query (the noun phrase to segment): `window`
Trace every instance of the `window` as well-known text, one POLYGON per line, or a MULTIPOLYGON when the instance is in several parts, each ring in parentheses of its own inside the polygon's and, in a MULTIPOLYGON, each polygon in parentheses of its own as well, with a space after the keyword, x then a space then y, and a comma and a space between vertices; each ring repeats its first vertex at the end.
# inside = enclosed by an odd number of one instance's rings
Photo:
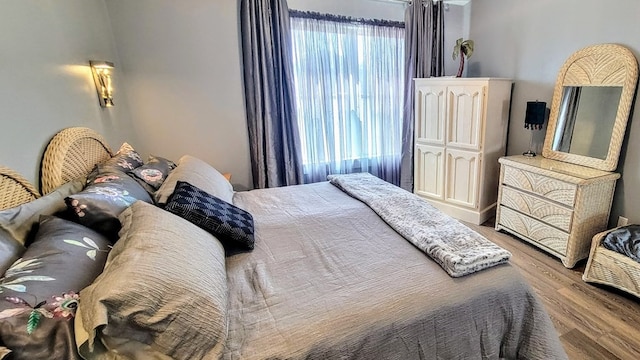
POLYGON ((309 13, 292 12, 291 18, 294 67, 295 101, 301 138, 303 166, 305 182, 325 181, 328 174, 366 171, 398 185, 401 153, 404 62, 404 30, 402 24, 378 21, 356 21, 342 17, 309 13))

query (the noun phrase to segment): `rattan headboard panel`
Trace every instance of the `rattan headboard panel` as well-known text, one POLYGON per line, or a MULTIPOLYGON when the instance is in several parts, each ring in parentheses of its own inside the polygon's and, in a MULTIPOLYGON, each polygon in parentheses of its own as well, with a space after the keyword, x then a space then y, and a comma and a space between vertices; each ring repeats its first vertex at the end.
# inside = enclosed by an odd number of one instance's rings
POLYGON ((41 189, 43 194, 47 194, 56 188, 67 182, 87 175, 93 169, 95 165, 111 157, 112 151, 108 144, 102 136, 91 129, 82 127, 71 127, 63 130, 56 134, 46 148, 43 159, 41 169, 41 189))
POLYGON ((6 167, 0 166, 0 210, 11 208, 36 199, 41 196, 34 186, 20 174, 6 167))

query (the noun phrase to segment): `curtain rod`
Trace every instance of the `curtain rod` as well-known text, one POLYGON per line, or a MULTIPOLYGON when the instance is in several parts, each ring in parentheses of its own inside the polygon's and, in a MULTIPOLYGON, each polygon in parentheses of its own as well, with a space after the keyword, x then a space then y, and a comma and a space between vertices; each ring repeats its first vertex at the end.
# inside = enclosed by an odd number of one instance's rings
POLYGON ((395 3, 406 4, 410 4, 411 2, 411 0, 370 0, 370 1, 387 2, 395 3))
MULTIPOLYGON (((434 0, 434 2, 438 2, 441 1, 446 4, 450 4, 463 5, 471 1, 469 0, 434 0)), ((404 4, 411 4, 413 0, 368 0, 371 1, 386 2, 404 4)))

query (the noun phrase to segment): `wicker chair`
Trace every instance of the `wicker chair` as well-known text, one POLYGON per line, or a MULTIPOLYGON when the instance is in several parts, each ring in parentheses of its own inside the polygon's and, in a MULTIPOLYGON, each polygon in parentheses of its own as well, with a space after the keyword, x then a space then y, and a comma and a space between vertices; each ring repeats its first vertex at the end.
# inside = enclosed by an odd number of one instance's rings
POLYGON ((608 230, 598 234, 593 237, 590 255, 582 279, 583 277, 583 281, 608 285, 617 288, 640 298, 640 263, 624 255, 605 248, 602 244, 604 237, 613 230, 608 230))

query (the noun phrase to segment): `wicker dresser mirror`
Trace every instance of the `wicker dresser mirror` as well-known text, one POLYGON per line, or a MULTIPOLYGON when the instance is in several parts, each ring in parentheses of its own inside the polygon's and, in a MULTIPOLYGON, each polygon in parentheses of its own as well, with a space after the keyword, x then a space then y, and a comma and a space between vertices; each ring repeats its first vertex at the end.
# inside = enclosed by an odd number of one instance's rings
POLYGON ((635 57, 629 49, 615 44, 601 44, 588 47, 575 52, 565 63, 559 73, 556 83, 543 151, 543 156, 565 162, 587 166, 606 171, 612 171, 616 169, 629 114, 635 93, 638 76, 638 65, 635 57))
POLYGON ((542 157, 509 156, 498 159, 501 165, 498 204, 496 215, 496 229, 506 231, 560 258, 566 267, 571 267, 588 256, 592 237, 607 228, 608 220, 616 182, 620 174, 612 172, 616 167, 638 78, 638 64, 632 53, 624 47, 612 44, 603 44, 585 48, 574 53, 565 63, 559 73, 555 87, 542 157))

